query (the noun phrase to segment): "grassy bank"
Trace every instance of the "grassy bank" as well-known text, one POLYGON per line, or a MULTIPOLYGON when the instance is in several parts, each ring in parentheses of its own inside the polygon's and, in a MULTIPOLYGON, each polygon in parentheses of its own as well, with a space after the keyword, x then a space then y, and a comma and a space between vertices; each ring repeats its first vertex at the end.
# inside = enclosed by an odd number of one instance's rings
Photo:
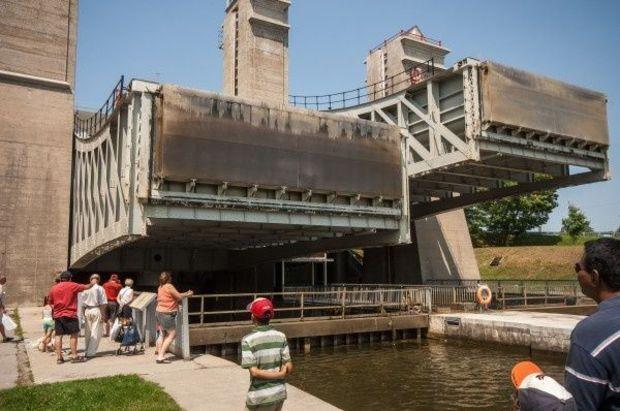
POLYGON ((569 246, 525 246, 476 248, 475 252, 482 279, 558 279, 575 279, 574 265, 581 257, 583 250, 583 246, 579 245, 569 246), (501 256, 502 260, 499 266, 492 267, 490 263, 496 256, 501 256))
POLYGON ((181 409, 168 394, 167 394, 156 384, 146 381, 139 377, 135 376, 120 376, 29 386, 24 386, 0 391, 0 409, 4 411, 39 410, 100 410, 105 409, 141 411, 154 410, 177 410, 181 409))

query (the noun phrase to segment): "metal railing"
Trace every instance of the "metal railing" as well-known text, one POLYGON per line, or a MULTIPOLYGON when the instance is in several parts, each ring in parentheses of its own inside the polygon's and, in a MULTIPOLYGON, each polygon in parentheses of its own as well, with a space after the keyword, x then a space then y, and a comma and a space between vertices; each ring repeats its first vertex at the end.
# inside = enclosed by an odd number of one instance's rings
POLYGON ((120 106, 126 90, 124 82, 124 76, 121 77, 108 97, 105 102, 98 111, 88 118, 81 118, 76 110, 74 117, 74 134, 80 138, 87 138, 98 133, 107 122, 112 113, 120 106))
POLYGON ((298 321, 310 318, 342 318, 374 315, 397 315, 402 313, 419 312, 430 308, 430 297, 427 293, 425 288, 407 289, 395 289, 353 290, 345 288, 326 290, 293 291, 273 293, 207 294, 203 295, 196 295, 188 298, 189 309, 188 314, 190 325, 194 326, 215 325, 223 322, 248 321, 247 305, 257 297, 265 297, 275 301, 276 321, 298 321))
POLYGON ((289 96, 289 103, 294 106, 325 111, 341 109, 362 104, 392 94, 397 91, 422 82, 433 76, 435 72, 434 60, 431 59, 423 63, 418 64, 410 68, 378 82, 354 89, 326 95, 317 95, 311 96, 293 95, 289 96))
POLYGON ((188 318, 191 326, 204 326, 248 321, 247 305, 257 297, 266 297, 275 302, 276 321, 301 321, 312 318, 331 319, 339 319, 351 317, 385 315, 399 315, 411 313, 430 312, 439 307, 448 307, 456 305, 475 304, 477 287, 483 283, 489 285, 493 292, 492 309, 503 309, 536 305, 564 303, 574 304, 581 299, 587 301, 576 282, 569 281, 565 284, 552 281, 520 281, 512 284, 502 281, 500 285, 480 281, 458 286, 445 285, 369 284, 336 284, 325 286, 286 287, 285 292, 212 294, 196 295, 188 298, 188 318))
POLYGON ((420 41, 424 42, 441 47, 442 45, 442 41, 427 37, 423 35, 419 35, 412 32, 417 27, 414 26, 407 30, 401 30, 397 33, 386 39, 378 45, 371 49, 369 53, 372 53, 383 47, 395 39, 399 37, 406 36, 412 37, 420 41))
MULTIPOLYGON (((385 290, 423 290, 429 301, 424 303, 430 307, 448 307, 453 305, 472 304, 476 303, 476 292, 479 286, 483 284, 491 288, 493 296, 492 307, 498 309, 513 308, 519 306, 544 305, 570 302, 574 304, 578 301, 591 302, 583 293, 577 281, 571 280, 454 280, 450 286, 444 279, 444 284, 431 285, 391 284, 332 284, 328 288, 336 290, 347 289, 361 292, 380 289, 385 290)), ((287 287, 289 291, 307 292, 318 289, 325 289, 325 287, 316 288, 310 287, 287 287)))

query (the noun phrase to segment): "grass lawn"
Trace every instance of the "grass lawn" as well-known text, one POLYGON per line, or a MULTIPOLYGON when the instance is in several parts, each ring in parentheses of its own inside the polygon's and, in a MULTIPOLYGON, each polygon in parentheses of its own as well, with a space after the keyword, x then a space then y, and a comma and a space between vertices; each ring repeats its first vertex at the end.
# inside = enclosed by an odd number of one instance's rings
POLYGON ((475 253, 479 266, 481 277, 485 279, 519 279, 542 280, 575 280, 574 264, 579 260, 583 252, 583 245, 574 245, 570 246, 525 246, 503 247, 488 247, 475 249, 475 253), (489 266, 495 256, 501 256, 502 260, 499 266, 489 266))
POLYGON ((107 409, 122 410, 181 410, 174 400, 157 385, 134 375, 128 376, 119 376, 28 386, 23 386, 0 391, 0 410, 6 411, 39 410, 103 410, 107 409))

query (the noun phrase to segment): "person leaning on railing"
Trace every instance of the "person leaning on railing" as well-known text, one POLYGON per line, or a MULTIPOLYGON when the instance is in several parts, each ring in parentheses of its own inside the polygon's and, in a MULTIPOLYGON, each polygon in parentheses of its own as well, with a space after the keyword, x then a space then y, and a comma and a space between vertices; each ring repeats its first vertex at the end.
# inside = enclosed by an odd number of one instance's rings
POLYGON ((163 358, 170 345, 176 336, 176 318, 178 311, 178 303, 184 298, 193 295, 193 291, 191 290, 180 294, 175 287, 171 284, 171 272, 165 271, 159 275, 159 285, 157 295, 157 300, 156 315, 158 330, 160 333, 156 343, 156 350, 157 357, 156 362, 159 364, 170 362, 163 358))

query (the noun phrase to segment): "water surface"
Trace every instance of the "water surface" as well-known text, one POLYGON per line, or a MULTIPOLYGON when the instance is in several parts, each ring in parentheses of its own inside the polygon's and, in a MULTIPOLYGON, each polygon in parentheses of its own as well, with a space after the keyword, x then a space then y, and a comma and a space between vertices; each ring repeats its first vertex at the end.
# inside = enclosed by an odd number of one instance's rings
POLYGON ((508 410, 511 405, 509 397, 513 390, 509 374, 513 365, 518 361, 531 358, 541 366, 545 372, 562 383, 565 355, 534 352, 532 357, 526 348, 457 340, 426 340, 421 343, 413 341, 359 346, 331 347, 313 350, 310 354, 293 353, 295 372, 289 378, 289 383, 330 403, 345 410, 450 410, 465 409, 488 410, 508 410))

